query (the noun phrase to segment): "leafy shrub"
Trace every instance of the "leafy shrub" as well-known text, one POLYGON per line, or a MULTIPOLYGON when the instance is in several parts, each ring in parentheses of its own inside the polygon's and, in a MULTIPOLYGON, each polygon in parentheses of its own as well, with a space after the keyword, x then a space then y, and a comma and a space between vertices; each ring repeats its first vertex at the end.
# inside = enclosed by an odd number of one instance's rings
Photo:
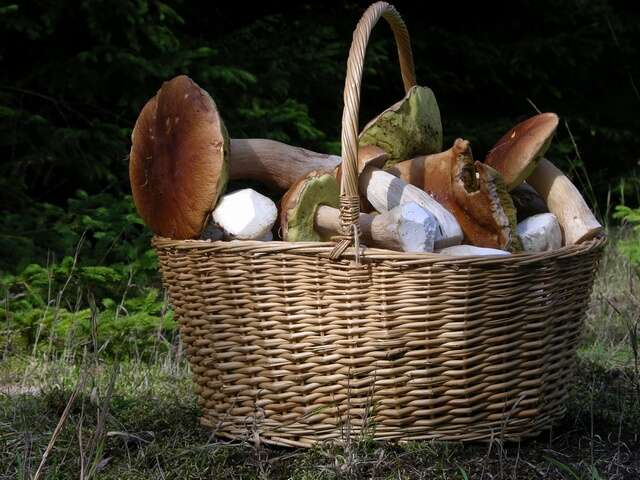
POLYGON ((105 193, 91 196, 82 191, 68 201, 66 209, 47 204, 32 205, 33 215, 23 218, 9 214, 2 219, 3 231, 14 231, 11 235, 0 236, 0 245, 8 251, 20 252, 4 259, 8 271, 0 276, 0 292, 4 306, 0 313, 0 329, 6 331, 12 346, 25 348, 37 343, 40 348, 64 349, 89 344, 94 341, 92 329, 95 324, 95 341, 111 354, 142 353, 158 343, 157 338, 172 337, 175 324, 160 291, 156 254, 150 247, 150 234, 136 213, 130 196, 116 196, 105 193))
POLYGON ((617 207, 613 217, 620 219, 625 223, 632 225, 634 231, 637 235, 632 236, 631 239, 625 240, 620 242, 619 247, 624 254, 629 257, 632 263, 640 267, 640 208, 633 209, 627 206, 622 205, 617 207))

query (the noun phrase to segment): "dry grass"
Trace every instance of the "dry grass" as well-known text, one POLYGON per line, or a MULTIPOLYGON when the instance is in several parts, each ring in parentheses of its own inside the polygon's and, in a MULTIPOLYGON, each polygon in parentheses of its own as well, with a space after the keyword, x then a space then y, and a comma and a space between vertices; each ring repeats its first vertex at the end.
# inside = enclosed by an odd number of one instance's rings
POLYGON ((211 437, 211 432, 201 427, 186 363, 178 347, 148 363, 132 359, 117 363, 89 355, 65 354, 53 359, 31 355, 7 357, 0 364, 0 479, 31 479, 46 455, 41 478, 121 479, 175 478, 186 479, 206 478, 307 479, 505 479, 509 478, 572 479, 640 479, 640 395, 637 358, 640 288, 638 275, 616 251, 614 238, 603 260, 589 313, 574 389, 563 422, 548 433, 526 442, 463 445, 420 442, 398 445, 378 443, 365 438, 340 445, 327 443, 310 450, 272 448, 250 443, 230 443, 211 437), (81 357, 82 361, 71 363, 67 359, 81 357), (78 385, 75 402, 69 400, 78 385))

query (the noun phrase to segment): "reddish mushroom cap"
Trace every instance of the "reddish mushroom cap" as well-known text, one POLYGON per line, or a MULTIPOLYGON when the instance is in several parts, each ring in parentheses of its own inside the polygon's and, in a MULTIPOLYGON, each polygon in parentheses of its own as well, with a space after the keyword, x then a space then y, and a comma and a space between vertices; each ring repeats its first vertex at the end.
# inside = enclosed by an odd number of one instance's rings
POLYGON ((133 129, 129 168, 131 186, 134 200, 138 213, 155 234, 175 239, 195 238, 200 235, 209 213, 214 208, 218 198, 226 186, 229 143, 228 135, 213 99, 187 76, 181 75, 163 84, 157 94, 149 100, 142 110, 133 129))
POLYGON ((543 113, 530 118, 518 124, 508 131, 495 145, 489 152, 484 162, 502 174, 509 191, 515 188, 527 178, 535 168, 540 159, 546 153, 558 124, 558 116, 554 113, 543 113))

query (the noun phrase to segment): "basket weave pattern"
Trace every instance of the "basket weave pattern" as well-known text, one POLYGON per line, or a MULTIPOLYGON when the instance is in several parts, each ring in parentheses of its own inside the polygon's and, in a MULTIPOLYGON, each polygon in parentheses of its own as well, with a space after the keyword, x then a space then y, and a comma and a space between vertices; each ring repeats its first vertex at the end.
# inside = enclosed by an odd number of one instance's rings
POLYGON ((342 126, 341 234, 334 243, 301 243, 245 241, 217 242, 153 238, 164 280, 180 326, 180 331, 194 377, 203 422, 220 435, 235 438, 257 438, 276 444, 307 447, 318 441, 365 433, 379 439, 407 440, 418 439, 463 440, 514 439, 538 433, 562 415, 574 364, 575 350, 601 250, 605 242, 603 238, 545 253, 489 257, 451 257, 434 254, 411 254, 374 249, 357 250, 358 184, 357 180, 358 115, 363 62, 369 34, 380 17, 388 21, 396 40, 405 91, 416 84, 408 32, 396 10, 381 1, 367 10, 356 28, 347 65, 342 126))
POLYGON ((479 257, 457 260, 432 254, 412 255, 369 249, 361 264, 354 263, 352 248, 339 261, 330 261, 331 246, 324 244, 180 241, 156 238, 154 242, 196 384, 204 422, 222 435, 239 438, 256 431, 265 442, 306 447, 319 440, 341 437, 340 426, 348 421, 353 434, 367 429, 375 438, 405 440, 415 439, 470 440, 501 436, 506 439, 535 434, 562 415, 578 339, 603 239, 539 255, 523 254, 490 259, 479 257))

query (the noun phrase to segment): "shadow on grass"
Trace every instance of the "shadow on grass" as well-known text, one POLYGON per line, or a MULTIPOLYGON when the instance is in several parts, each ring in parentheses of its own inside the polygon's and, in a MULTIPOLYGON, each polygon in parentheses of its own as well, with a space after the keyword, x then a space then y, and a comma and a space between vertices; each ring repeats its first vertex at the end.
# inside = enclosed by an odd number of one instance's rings
MULTIPOLYGON (((107 365, 89 366, 89 381, 76 400, 47 461, 43 478, 79 478, 81 458, 92 470, 85 468, 85 478, 116 479, 178 478, 185 479, 251 478, 280 479, 396 478, 407 479, 454 478, 640 479, 640 404, 634 388, 633 370, 610 370, 588 361, 580 361, 576 373, 576 383, 563 421, 538 438, 516 443, 446 444, 430 442, 415 442, 397 445, 366 440, 352 446, 348 456, 340 445, 324 444, 309 450, 266 447, 249 443, 220 441, 199 424, 199 415, 187 370, 142 363, 120 364, 120 372, 109 400, 108 413, 104 415, 104 398, 107 394, 111 368, 107 365), (88 445, 99 433, 100 415, 105 417, 101 448, 89 451, 88 445)), ((79 376, 79 369, 69 365, 16 357, 5 361, 0 373, 0 478, 32 478, 79 376)))

